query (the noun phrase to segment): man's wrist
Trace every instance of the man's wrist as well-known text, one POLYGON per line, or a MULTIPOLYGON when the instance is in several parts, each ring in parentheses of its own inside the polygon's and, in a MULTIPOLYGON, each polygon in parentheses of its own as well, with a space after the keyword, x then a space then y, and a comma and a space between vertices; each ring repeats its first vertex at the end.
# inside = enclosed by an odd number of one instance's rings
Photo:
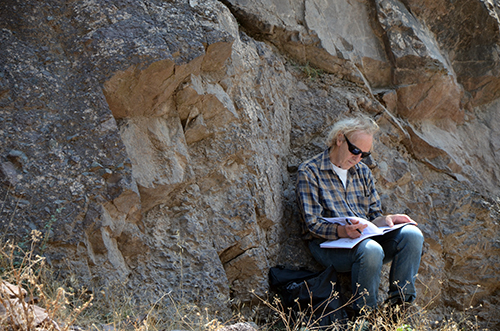
POLYGON ((347 237, 347 233, 346 232, 345 226, 339 225, 337 227, 337 237, 339 238, 343 238, 347 237))

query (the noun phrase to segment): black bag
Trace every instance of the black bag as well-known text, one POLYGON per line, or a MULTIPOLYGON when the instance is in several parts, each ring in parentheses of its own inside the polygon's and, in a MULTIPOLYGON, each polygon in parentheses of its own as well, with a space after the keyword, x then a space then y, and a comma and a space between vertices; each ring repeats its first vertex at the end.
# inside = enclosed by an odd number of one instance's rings
POLYGON ((292 270, 281 267, 276 267, 270 268, 269 275, 270 286, 272 290, 278 293, 281 298, 284 307, 292 310, 295 319, 307 323, 309 327, 317 326, 331 328, 334 323, 340 330, 347 322, 347 314, 344 309, 344 305, 340 295, 340 287, 337 281, 337 274, 332 265, 325 270, 317 273, 306 270, 292 270))

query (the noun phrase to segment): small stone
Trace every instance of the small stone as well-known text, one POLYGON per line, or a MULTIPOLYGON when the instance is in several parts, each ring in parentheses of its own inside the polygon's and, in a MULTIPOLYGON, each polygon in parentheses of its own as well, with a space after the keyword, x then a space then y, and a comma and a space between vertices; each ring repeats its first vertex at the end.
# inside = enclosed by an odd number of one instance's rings
POLYGON ((11 150, 8 155, 7 158, 7 159, 13 163, 16 167, 21 168, 28 162, 28 158, 26 155, 26 154, 21 151, 17 150, 11 150))
POLYGON ((91 165, 90 168, 90 170, 94 172, 99 170, 103 169, 103 166, 99 163, 94 161, 91 165))
POLYGON ((13 163, 9 162, 4 162, 0 164, 0 181, 9 186, 13 187, 17 185, 19 181, 17 175, 16 167, 15 167, 13 163))
POLYGON ((113 173, 110 169, 104 168, 106 169, 102 169, 100 172, 101 177, 104 177, 102 178, 107 179, 111 177, 113 173))

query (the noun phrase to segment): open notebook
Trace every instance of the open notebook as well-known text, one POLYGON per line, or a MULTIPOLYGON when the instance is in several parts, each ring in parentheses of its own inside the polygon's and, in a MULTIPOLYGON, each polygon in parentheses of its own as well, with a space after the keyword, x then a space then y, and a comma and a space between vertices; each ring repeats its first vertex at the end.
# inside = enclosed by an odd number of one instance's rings
POLYGON ((415 223, 407 223, 397 224, 392 227, 386 226, 382 227, 378 227, 371 222, 365 219, 357 217, 340 217, 336 218, 321 218, 324 220, 332 223, 336 223, 342 225, 347 225, 347 219, 352 220, 358 220, 360 223, 368 225, 363 231, 362 235, 358 238, 354 239, 350 238, 340 238, 336 240, 326 241, 319 246, 322 248, 345 248, 349 249, 353 247, 363 240, 370 237, 382 235, 388 232, 393 231, 407 225, 415 225, 415 223))

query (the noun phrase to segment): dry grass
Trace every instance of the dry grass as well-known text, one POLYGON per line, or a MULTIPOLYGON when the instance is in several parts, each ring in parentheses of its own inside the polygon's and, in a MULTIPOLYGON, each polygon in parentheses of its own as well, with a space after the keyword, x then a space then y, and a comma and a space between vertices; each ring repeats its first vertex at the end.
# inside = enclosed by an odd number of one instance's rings
POLYGON ((0 285, 4 284, 4 290, 0 292, 0 330, 24 331, 33 330, 55 330, 59 331, 74 330, 109 331, 113 330, 154 331, 167 330, 208 331, 220 329, 225 324, 214 319, 209 312, 189 303, 182 303, 170 293, 165 294, 155 302, 146 306, 137 304, 132 293, 122 284, 118 282, 108 284, 105 288, 90 290, 77 284, 76 278, 65 280, 63 284, 58 280, 53 279, 53 272, 42 257, 33 252, 43 241, 39 232, 33 230, 29 248, 25 249, 9 242, 0 244, 0 285))
MULTIPOLYGON (((3 291, 0 291, 0 307, 3 313, 0 322, 3 330, 33 330, 37 329, 50 330, 68 330, 73 324, 81 313, 91 304, 92 297, 78 305, 74 305, 68 309, 70 303, 68 294, 62 287, 52 291, 51 287, 46 287, 42 281, 45 269, 45 259, 38 255, 34 254, 33 245, 41 240, 39 231, 33 231, 31 240, 32 244, 29 250, 25 251, 18 246, 8 242, 1 245, 0 250, 0 268, 3 291)), ((81 301, 79 297, 74 302, 81 301)))
MULTIPOLYGON (((240 322, 256 322, 260 331, 294 331, 319 330, 317 319, 322 317, 321 312, 316 312, 315 318, 306 306, 302 312, 293 312, 282 304, 278 297, 260 298, 262 304, 258 314, 245 315, 240 311, 234 313, 234 317, 223 321, 205 310, 185 302, 181 302, 170 293, 166 293, 154 303, 143 306, 138 305, 125 287, 119 283, 113 284, 92 293, 83 287, 63 285, 52 279, 52 273, 44 258, 34 253, 34 245, 42 240, 40 233, 33 231, 31 241, 31 247, 25 250, 9 242, 0 245, 0 270, 1 280, 15 285, 25 290, 6 291, 0 292, 0 314, 3 306, 8 313, 0 321, 0 330, 64 330, 122 330, 161 331, 165 330, 212 331, 240 322)), ((369 315, 368 321, 372 326, 372 330, 420 331, 435 330, 440 331, 481 330, 474 316, 465 312, 450 313, 437 324, 430 316, 425 307, 415 308, 402 314, 398 311, 391 311, 386 306, 385 309, 369 315)), ((347 328, 336 325, 330 325, 329 330, 354 330, 351 323, 347 328)), ((332 301, 338 294, 332 292, 332 301)))
MULTIPOLYGON (((366 312, 362 318, 350 318, 342 324, 331 325, 327 326, 320 326, 318 321, 326 315, 311 310, 311 303, 297 312, 284 306, 279 296, 275 295, 269 298, 259 298, 265 306, 269 308, 270 316, 267 324, 261 327, 261 331, 319 331, 323 330, 334 331, 361 330, 357 327, 364 321, 369 325, 369 330, 376 331, 428 331, 432 330, 437 331, 486 331, 490 329, 481 328, 476 315, 472 314, 470 310, 458 311, 450 312, 447 316, 443 316, 437 321, 432 313, 427 311, 427 307, 421 307, 414 304, 406 307, 398 306, 392 307, 387 305, 381 306, 377 311, 366 312)), ((357 298, 351 297, 341 308, 346 308, 357 298)), ((338 293, 332 293, 331 297, 326 300, 336 300, 338 293)))

